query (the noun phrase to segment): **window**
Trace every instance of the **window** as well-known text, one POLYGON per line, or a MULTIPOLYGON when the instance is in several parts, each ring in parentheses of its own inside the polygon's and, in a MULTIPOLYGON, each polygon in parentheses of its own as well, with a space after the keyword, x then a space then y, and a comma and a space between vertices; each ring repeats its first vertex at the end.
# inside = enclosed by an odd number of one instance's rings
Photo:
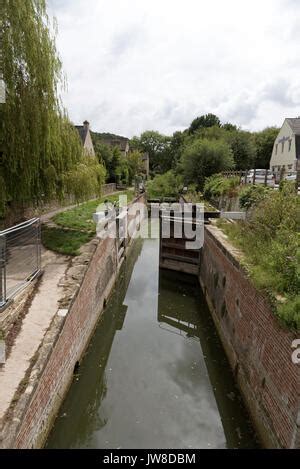
POLYGON ((289 151, 288 149, 289 153, 291 151, 292 141, 290 138, 289 143, 289 151))
POLYGON ((287 166, 289 167, 287 168, 291 170, 293 166, 294 165, 290 164, 287 166))
POLYGON ((275 149, 275 153, 277 156, 278 150, 278 144, 276 144, 275 149))
POLYGON ((282 141, 282 154, 284 151, 284 147, 285 143, 286 142, 282 141))
POLYGON ((273 172, 275 172, 275 168, 277 167, 273 166, 272 169, 273 172))

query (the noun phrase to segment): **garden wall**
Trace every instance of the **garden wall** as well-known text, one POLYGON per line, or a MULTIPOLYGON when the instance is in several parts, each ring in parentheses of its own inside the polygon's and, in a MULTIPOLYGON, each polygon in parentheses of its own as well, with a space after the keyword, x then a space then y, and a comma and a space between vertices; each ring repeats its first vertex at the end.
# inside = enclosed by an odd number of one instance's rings
POLYGON ((200 281, 212 314, 216 326, 248 408, 264 446, 269 447, 295 448, 300 446, 300 367, 292 362, 292 342, 297 338, 296 334, 283 328, 273 313, 268 299, 254 287, 240 263, 237 251, 230 247, 219 230, 212 226, 206 226, 205 231, 205 241, 201 256, 200 273, 200 281))

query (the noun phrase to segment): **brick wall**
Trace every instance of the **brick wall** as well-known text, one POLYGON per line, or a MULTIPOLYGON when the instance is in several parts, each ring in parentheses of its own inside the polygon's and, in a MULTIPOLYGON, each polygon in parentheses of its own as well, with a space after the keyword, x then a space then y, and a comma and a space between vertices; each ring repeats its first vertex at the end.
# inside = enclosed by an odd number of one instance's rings
MULTIPOLYGON (((89 342, 101 313, 117 277, 120 266, 117 260, 117 240, 109 238, 99 241, 85 274, 79 290, 68 312, 62 325, 59 329, 53 325, 54 333, 47 333, 42 347, 49 350, 41 361, 41 366, 37 362, 36 369, 40 375, 35 388, 32 392, 32 396, 25 408, 22 416, 19 416, 20 422, 16 431, 8 430, 6 439, 3 443, 3 447, 10 448, 37 448, 42 447, 65 395, 72 381, 75 364, 80 360, 89 342), (43 365, 43 370, 39 369, 43 365)), ((139 197, 139 202, 144 203, 144 197, 139 197)))
POLYGON ((261 293, 256 290, 240 265, 235 255, 226 248, 218 236, 216 228, 206 227, 205 241, 201 259, 200 274, 200 281, 212 313, 213 318, 251 415, 263 443, 266 447, 279 447, 290 448, 299 447, 300 403, 300 368, 291 361, 292 350, 291 345, 296 335, 282 327, 274 315, 267 298, 261 293))

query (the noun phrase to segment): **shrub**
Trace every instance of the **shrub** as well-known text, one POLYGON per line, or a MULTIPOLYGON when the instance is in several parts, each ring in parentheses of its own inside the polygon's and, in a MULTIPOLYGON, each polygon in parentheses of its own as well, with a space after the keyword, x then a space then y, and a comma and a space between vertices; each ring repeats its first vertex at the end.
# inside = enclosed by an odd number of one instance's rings
POLYGON ((226 194, 231 197, 237 194, 237 190, 236 190, 239 185, 239 178, 237 177, 226 178, 220 174, 216 174, 208 178, 206 178, 204 188, 203 194, 205 199, 210 199, 215 197, 219 197, 226 194))
POLYGON ((158 175, 154 177, 154 179, 148 182, 146 187, 147 193, 150 198, 157 198, 170 197, 179 198, 180 190, 182 186, 182 182, 181 177, 177 175, 171 170, 166 173, 162 175, 158 175))
POLYGON ((262 185, 251 185, 253 184, 246 186, 241 189, 239 200, 240 202, 240 207, 243 208, 248 209, 257 204, 262 200, 263 200, 270 190, 271 189, 267 187, 262 185))

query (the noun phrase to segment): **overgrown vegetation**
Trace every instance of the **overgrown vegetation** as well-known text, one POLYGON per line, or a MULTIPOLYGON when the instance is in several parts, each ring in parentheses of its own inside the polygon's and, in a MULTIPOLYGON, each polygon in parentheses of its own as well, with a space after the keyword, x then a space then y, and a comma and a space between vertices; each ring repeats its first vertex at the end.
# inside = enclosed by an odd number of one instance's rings
POLYGON ((65 255, 78 255, 80 247, 86 243, 94 237, 96 226, 93 220, 93 215, 99 206, 105 202, 115 203, 118 202, 120 195, 126 195, 128 204, 134 199, 134 192, 129 190, 129 191, 119 193, 103 197, 99 199, 90 201, 82 204, 75 208, 60 213, 54 216, 52 220, 58 227, 52 227, 44 226, 42 230, 42 242, 46 248, 65 255))
POLYGON ((266 191, 262 200, 256 202, 247 221, 235 223, 229 223, 224 220, 219 220, 218 224, 228 236, 232 242, 242 249, 247 267, 256 286, 267 291, 271 295, 276 313, 285 324, 295 329, 300 329, 300 299, 299 295, 300 287, 300 208, 299 197, 295 193, 293 184, 285 184, 281 191, 266 191))
POLYGON ((249 184, 251 185, 243 186, 241 189, 239 193, 239 199, 240 207, 247 210, 251 208, 252 206, 256 205, 266 197, 269 192, 273 190, 274 189, 271 189, 267 186, 261 185, 257 185, 249 184))
POLYGON ((62 199, 67 195, 74 195, 78 201, 99 192, 103 179, 103 169, 96 159, 85 160, 77 131, 70 122, 63 108, 57 91, 64 82, 60 63, 55 44, 55 29, 47 14, 45 0, 10 0, 3 3, 1 12, 0 25, 2 36, 1 46, 3 70, 3 77, 6 89, 6 103, 0 106, 0 209, 2 216, 8 203, 28 205, 56 197, 62 199), (91 178, 92 172, 96 175, 91 178))
POLYGON ((148 181, 146 189, 148 197, 151 199, 160 198, 174 198, 178 199, 183 186, 182 185, 182 178, 174 173, 174 171, 169 171, 164 174, 155 176, 152 180, 148 181))
POLYGON ((219 197, 223 195, 227 195, 228 197, 232 197, 238 194, 237 189, 239 185, 239 177, 226 178, 220 174, 215 174, 205 180, 204 188, 203 192, 204 198, 208 200, 219 197))

